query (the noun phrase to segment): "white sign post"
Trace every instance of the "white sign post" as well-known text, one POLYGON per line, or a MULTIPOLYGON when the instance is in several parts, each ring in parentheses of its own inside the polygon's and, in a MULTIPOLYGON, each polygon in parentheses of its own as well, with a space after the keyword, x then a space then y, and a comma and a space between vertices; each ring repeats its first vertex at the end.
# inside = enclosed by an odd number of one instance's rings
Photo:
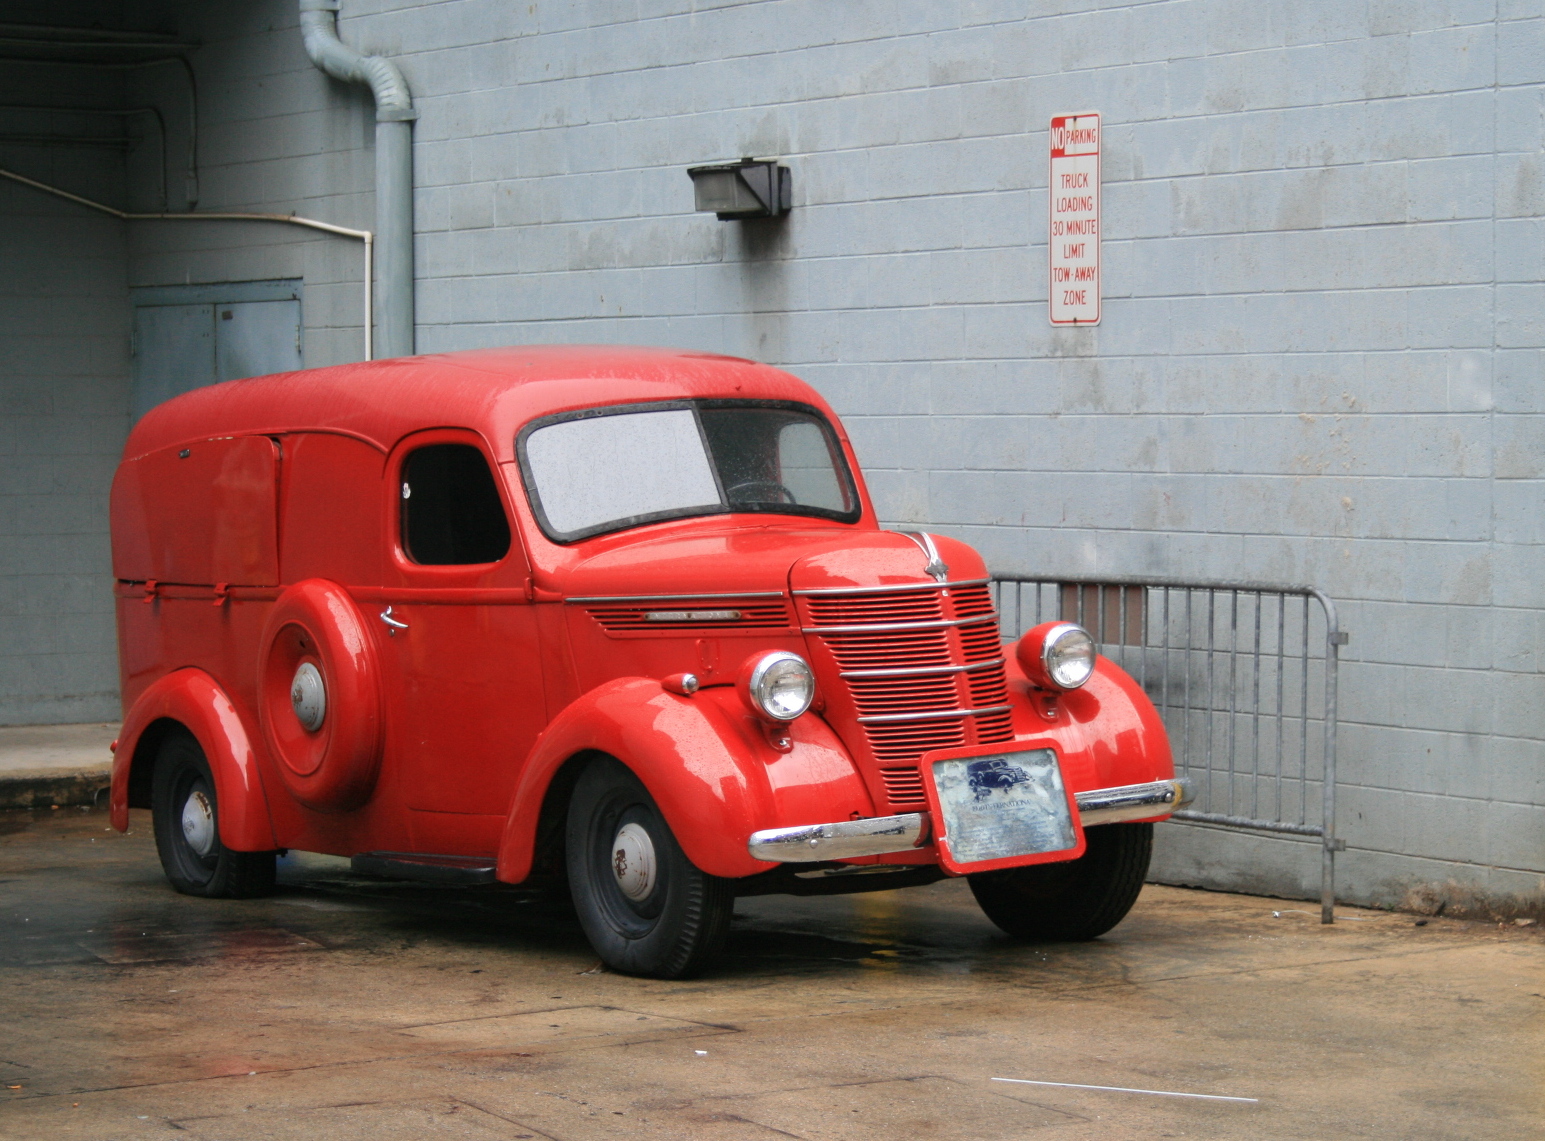
POLYGON ((1100 113, 1084 112, 1051 117, 1050 126, 1049 199, 1049 320, 1054 325, 1094 325, 1100 321, 1100 113))

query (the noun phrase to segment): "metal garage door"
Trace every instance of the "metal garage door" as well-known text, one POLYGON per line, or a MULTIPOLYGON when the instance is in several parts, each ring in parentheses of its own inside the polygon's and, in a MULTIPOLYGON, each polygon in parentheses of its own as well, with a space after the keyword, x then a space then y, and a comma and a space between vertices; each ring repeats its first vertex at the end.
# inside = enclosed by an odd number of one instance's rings
POLYGON ((151 287, 134 290, 134 353, 133 414, 136 419, 158 403, 197 387, 228 380, 302 368, 300 280, 289 280, 172 287, 151 287))

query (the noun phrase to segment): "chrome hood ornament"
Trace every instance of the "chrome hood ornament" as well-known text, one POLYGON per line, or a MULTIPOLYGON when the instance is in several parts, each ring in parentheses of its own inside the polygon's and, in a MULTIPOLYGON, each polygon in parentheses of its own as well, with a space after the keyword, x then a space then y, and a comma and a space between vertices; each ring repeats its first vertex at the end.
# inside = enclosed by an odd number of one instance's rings
POLYGON ((901 532, 918 546, 928 560, 923 570, 941 584, 946 581, 949 573, 949 568, 943 561, 931 535, 921 532, 901 532))

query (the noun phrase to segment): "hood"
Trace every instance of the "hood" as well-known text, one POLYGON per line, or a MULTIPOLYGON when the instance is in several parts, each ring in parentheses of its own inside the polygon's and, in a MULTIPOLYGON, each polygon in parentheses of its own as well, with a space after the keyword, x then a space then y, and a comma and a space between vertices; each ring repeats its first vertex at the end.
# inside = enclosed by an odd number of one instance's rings
MULTIPOLYGON (((927 573, 929 558, 917 542, 897 532, 826 528, 799 530, 754 526, 666 536, 604 550, 570 569, 561 587, 568 597, 619 595, 698 595, 875 587, 907 584, 934 585, 936 580, 927 573)), ((952 582, 987 577, 981 557, 966 544, 940 536, 931 538, 952 582)))
POLYGON ((935 585, 940 581, 958 582, 988 577, 984 563, 976 551, 964 543, 941 536, 919 534, 918 541, 903 532, 868 532, 862 540, 803 554, 792 566, 788 583, 793 591, 864 589, 880 586, 935 585))

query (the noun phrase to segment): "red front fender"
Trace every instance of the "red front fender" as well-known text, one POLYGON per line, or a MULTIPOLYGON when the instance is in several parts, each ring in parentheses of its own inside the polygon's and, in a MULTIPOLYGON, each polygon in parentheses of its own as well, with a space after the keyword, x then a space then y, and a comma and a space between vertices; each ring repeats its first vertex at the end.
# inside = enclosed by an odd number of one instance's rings
POLYGON ((203 749, 215 782, 220 838, 225 847, 238 851, 264 851, 278 848, 249 735, 233 703, 211 676, 196 668, 183 668, 161 678, 142 693, 126 716, 114 757, 110 802, 110 823, 120 831, 127 831, 131 772, 139 765, 152 766, 154 756, 139 756, 147 729, 161 721, 175 721, 191 732, 203 749))
POLYGON ((606 753, 628 766, 648 789, 689 859, 703 871, 722 877, 742 877, 766 870, 774 865, 751 858, 745 847, 751 832, 766 828, 827 822, 875 814, 863 782, 835 734, 819 717, 808 714, 792 723, 793 750, 784 754, 770 748, 733 689, 715 687, 686 698, 667 691, 656 680, 636 677, 612 680, 578 699, 554 719, 535 744, 520 777, 500 847, 497 877, 504 882, 522 882, 531 871, 539 816, 550 784, 564 763, 585 752, 606 753))
POLYGON ((1010 687, 1021 699, 1014 702, 1015 735, 1049 737, 1057 742, 1064 778, 1075 792, 1143 783, 1173 778, 1174 768, 1169 740, 1158 712, 1139 683, 1104 655, 1098 657, 1094 674, 1082 688, 1058 694, 1052 702, 1028 683, 1012 651, 1006 654, 1010 687))

